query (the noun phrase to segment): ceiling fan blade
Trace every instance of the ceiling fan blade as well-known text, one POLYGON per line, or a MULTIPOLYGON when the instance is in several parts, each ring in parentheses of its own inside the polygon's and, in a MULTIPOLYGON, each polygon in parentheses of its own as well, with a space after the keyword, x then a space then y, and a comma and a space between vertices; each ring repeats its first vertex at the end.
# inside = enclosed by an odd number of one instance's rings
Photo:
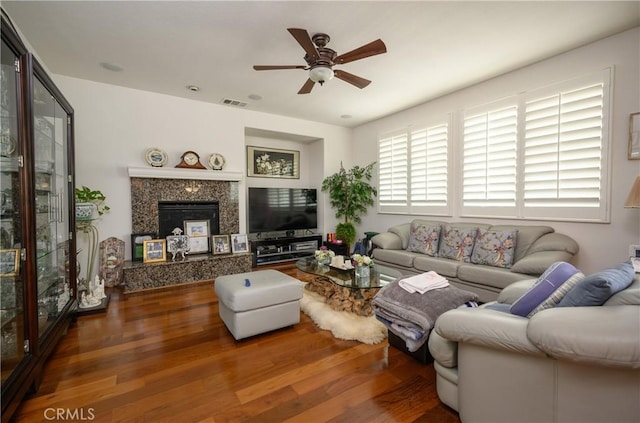
POLYGON ((339 64, 343 64, 362 59, 379 54, 386 53, 386 46, 382 40, 379 39, 358 48, 338 56, 333 60, 334 63, 339 64))
POLYGON ((254 65, 253 68, 258 71, 269 70, 294 69, 305 69, 306 67, 307 66, 299 65, 254 65))
POLYGON ((334 75, 335 77, 353 85, 361 89, 369 85, 371 81, 352 74, 341 70, 335 70, 334 75))
POLYGON ((310 93, 315 83, 315 82, 310 79, 309 78, 298 92, 298 94, 306 94, 310 93))
POLYGON ((291 34, 302 47, 310 58, 313 60, 318 60, 319 56, 318 52, 312 40, 308 33, 305 29, 293 28, 288 28, 288 30, 291 34))

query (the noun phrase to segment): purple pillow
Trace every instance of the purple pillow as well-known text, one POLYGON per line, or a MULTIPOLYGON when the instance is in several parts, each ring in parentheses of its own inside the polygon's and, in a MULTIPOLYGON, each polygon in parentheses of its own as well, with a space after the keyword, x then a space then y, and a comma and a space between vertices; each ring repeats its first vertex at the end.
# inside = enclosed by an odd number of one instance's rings
POLYGON ((519 316, 526 317, 541 304, 546 300, 559 288, 574 275, 579 272, 574 266, 566 262, 556 262, 551 265, 538 279, 534 285, 529 290, 513 303, 510 309, 511 313, 519 316))

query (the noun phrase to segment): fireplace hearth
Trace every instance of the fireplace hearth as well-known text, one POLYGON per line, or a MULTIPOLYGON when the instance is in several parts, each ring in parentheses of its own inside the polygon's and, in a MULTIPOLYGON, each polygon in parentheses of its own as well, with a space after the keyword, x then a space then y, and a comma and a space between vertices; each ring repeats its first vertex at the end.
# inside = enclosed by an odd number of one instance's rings
MULTIPOLYGON (((189 175, 189 171, 165 169, 130 168, 132 223, 132 233, 155 233, 160 238, 164 238, 176 227, 183 227, 184 220, 210 220, 210 230, 212 234, 233 234, 239 232, 239 190, 240 178, 231 180, 207 179, 208 173, 193 173, 196 179, 186 179, 182 175, 189 175), (193 209, 190 213, 177 216, 176 220, 160 225, 162 210, 165 205, 181 208, 193 209), (156 175, 175 174, 175 178, 156 175)), ((149 263, 127 261, 124 266, 124 293, 128 294, 153 289, 173 287, 213 280, 220 275, 248 272, 251 268, 251 252, 223 255, 197 254, 187 257, 183 260, 149 263)), ((171 215, 177 210, 170 210, 171 215)))

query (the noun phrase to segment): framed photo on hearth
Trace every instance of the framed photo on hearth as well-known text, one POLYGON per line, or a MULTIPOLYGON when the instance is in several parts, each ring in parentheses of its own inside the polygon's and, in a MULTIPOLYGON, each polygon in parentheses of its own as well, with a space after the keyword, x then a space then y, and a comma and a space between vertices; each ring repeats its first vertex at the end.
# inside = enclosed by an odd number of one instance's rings
POLYGON ((143 261, 144 252, 143 249, 143 244, 145 240, 151 240, 156 238, 158 236, 154 233, 132 233, 131 236, 131 257, 132 261, 143 261))
POLYGON ((190 236, 190 247, 189 254, 209 253, 210 249, 209 245, 210 227, 210 220, 184 220, 185 235, 190 236))
POLYGON ((143 243, 143 263, 161 262, 166 261, 166 239, 153 239, 151 240, 145 240, 143 243))
POLYGON ((213 255, 222 254, 226 254, 231 253, 231 249, 228 235, 213 235, 212 237, 213 255))
POLYGON ((300 165, 300 152, 293 150, 287 150, 264 147, 247 146, 247 162, 248 166, 247 173, 248 177, 259 177, 282 178, 299 179, 300 165))
POLYGON ((209 236, 198 236, 189 238, 190 248, 187 254, 194 254, 207 253, 210 251, 209 244, 209 236))
POLYGON ((210 220, 184 220, 185 235, 192 237, 209 237, 210 233, 209 230, 209 226, 210 220))
POLYGON ((231 239, 232 253, 245 253, 249 251, 249 244, 247 234, 231 234, 231 239))

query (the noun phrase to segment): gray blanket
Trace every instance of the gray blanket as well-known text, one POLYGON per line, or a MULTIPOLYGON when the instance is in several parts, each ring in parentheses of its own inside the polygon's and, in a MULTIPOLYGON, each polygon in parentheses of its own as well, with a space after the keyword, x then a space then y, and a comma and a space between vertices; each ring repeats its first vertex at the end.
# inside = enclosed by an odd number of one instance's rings
POLYGON ((418 350, 428 338, 429 333, 438 317, 444 312, 458 307, 470 301, 477 301, 477 295, 452 286, 429 291, 423 294, 415 293, 409 293, 398 285, 398 279, 381 289, 373 299, 373 306, 376 317, 382 322, 393 332, 405 341, 408 350, 412 352, 418 350))

